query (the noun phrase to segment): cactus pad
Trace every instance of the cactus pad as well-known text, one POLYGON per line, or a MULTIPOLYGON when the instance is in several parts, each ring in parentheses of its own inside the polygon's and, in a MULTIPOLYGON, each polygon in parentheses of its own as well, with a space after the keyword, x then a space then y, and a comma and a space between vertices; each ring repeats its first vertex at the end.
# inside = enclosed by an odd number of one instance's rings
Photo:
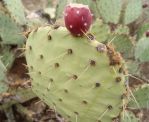
POLYGON ((144 62, 149 61, 149 38, 148 37, 144 37, 142 38, 138 41, 138 42, 136 46, 135 52, 135 56, 137 60, 138 59, 142 62, 144 62))
POLYGON ((114 62, 108 59, 113 59, 118 54, 108 47, 107 49, 111 51, 101 52, 91 45, 95 40, 90 41, 90 43, 86 37, 74 37, 70 35, 68 31, 64 28, 60 27, 57 29, 51 29, 51 27, 42 27, 37 30, 34 30, 29 36, 26 46, 26 57, 30 75, 32 79, 32 88, 35 93, 45 102, 52 107, 64 117, 68 120, 72 122, 95 122, 99 121, 104 122, 112 122, 114 118, 118 116, 121 111, 121 108, 123 104, 122 99, 123 94, 125 93, 124 78, 123 74, 118 72, 121 65, 118 64, 122 61, 114 62))
POLYGON ((1 26, 0 31, 0 37, 1 37, 0 41, 1 41, 0 43, 5 44, 22 44, 24 39, 24 38, 21 33, 21 28, 12 20, 14 19, 11 19, 8 15, 1 11, 0 12, 0 28, 1 26))
POLYGON ((98 8, 102 17, 104 20, 104 21, 108 23, 109 22, 116 24, 120 21, 119 20, 121 12, 122 4, 122 0, 99 0, 98 2, 97 0, 98 6, 98 8))
POLYGON ((145 32, 149 30, 149 24, 147 23, 148 24, 144 24, 140 27, 139 28, 137 32, 137 39, 141 39, 143 35, 144 37, 145 33, 145 32))
POLYGON ((124 0, 129 3, 125 3, 127 4, 126 7, 124 17, 124 24, 128 24, 134 21, 141 15, 142 11, 142 1, 140 0, 124 0))
POLYGON ((93 23, 91 31, 91 33, 96 36, 96 38, 99 42, 103 42, 107 40, 109 36, 110 32, 110 29, 108 25, 103 23, 102 20, 98 19, 93 23))
POLYGON ((7 70, 10 69, 15 59, 15 53, 12 51, 11 50, 9 46, 7 46, 9 45, 5 46, 4 45, 0 47, 0 53, 1 59, 3 63, 7 68, 7 70))
POLYGON ((137 89, 135 89, 137 90, 133 92, 134 96, 135 97, 137 102, 138 102, 138 105, 136 104, 137 103, 132 100, 130 101, 128 105, 129 107, 138 108, 138 107, 141 108, 149 108, 149 94, 148 96, 149 90, 149 85, 144 84, 144 85, 137 89))
POLYGON ((57 4, 56 9, 56 13, 55 11, 56 17, 56 18, 60 18, 63 17, 64 8, 67 4, 68 3, 67 0, 63 0, 63 2, 59 2, 59 4, 57 4))
POLYGON ((23 25, 24 24, 26 23, 25 14, 24 8, 22 3, 21 0, 3 0, 4 2, 4 6, 6 6, 6 7, 10 13, 11 14, 11 18, 12 16, 18 23, 23 25))
MULTIPOLYGON (((133 42, 131 39, 130 37, 129 39, 129 36, 124 34, 118 35, 120 34, 117 34, 113 36, 111 44, 112 43, 113 44, 116 50, 120 52, 125 59, 127 59, 133 57, 134 48, 132 47, 134 47, 133 42)), ((110 39, 109 41, 111 41, 110 39)))

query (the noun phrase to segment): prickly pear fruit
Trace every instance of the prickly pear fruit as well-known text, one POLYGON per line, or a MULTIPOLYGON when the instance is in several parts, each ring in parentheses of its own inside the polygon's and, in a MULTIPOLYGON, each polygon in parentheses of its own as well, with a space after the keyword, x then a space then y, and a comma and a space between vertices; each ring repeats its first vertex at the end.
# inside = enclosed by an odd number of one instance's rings
POLYGON ((78 36, 82 36, 83 34, 84 33, 88 31, 92 22, 92 15, 90 10, 88 6, 87 5, 79 4, 70 4, 66 6, 64 13, 65 25, 68 30, 73 34, 71 35, 78 36))
POLYGON ((149 31, 146 32, 146 37, 149 37, 149 31))

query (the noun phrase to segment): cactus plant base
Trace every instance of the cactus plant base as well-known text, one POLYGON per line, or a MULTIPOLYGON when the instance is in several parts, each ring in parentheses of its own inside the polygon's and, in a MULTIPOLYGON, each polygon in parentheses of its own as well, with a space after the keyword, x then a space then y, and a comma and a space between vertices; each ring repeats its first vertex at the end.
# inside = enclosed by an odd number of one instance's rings
POLYGON ((91 45, 86 37, 73 37, 65 28, 61 27, 57 29, 51 29, 51 27, 46 26, 33 31, 29 36, 26 46, 26 56, 27 62, 29 69, 29 73, 32 79, 32 88, 35 93, 45 102, 52 108, 62 115, 66 120, 73 122, 112 122, 114 118, 118 116, 122 110, 123 102, 123 94, 126 92, 124 84, 124 75, 119 72, 121 67, 121 61, 116 61, 118 53, 113 50, 109 48, 107 52, 99 52, 96 48, 91 45))

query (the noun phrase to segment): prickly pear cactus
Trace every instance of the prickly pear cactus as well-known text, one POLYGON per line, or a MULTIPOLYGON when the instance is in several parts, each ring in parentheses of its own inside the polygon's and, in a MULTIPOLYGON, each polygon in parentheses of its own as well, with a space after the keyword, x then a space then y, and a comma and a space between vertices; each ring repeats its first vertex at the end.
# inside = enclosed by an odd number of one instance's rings
POLYGON ((127 59, 133 57, 134 50, 133 46, 134 47, 133 43, 133 39, 131 39, 128 35, 124 34, 119 34, 121 35, 117 34, 111 37, 113 38, 110 40, 109 39, 109 44, 111 40, 111 42, 117 51, 119 51, 125 59, 127 59))
POLYGON ((124 13, 124 24, 128 24, 134 21, 141 15, 142 11, 142 1, 140 0, 123 0, 125 1, 124 4, 125 4, 124 7, 125 8, 124 13))
POLYGON ((26 21, 24 8, 22 4, 21 0, 2 0, 4 5, 7 9, 11 16, 11 17, 15 19, 17 23, 22 24, 20 25, 26 24, 26 21))
POLYGON ((96 38, 99 42, 103 42, 107 40, 109 36, 110 32, 110 29, 108 25, 104 23, 103 22, 101 19, 97 19, 93 24, 92 26, 91 33, 96 36, 96 38))
POLYGON ((7 70, 10 69, 15 59, 15 54, 10 48, 10 46, 6 45, 8 46, 5 45, 4 47, 4 45, 0 47, 0 52, 1 60, 3 63, 7 68, 7 70))
POLYGON ((23 37, 21 28, 20 28, 18 24, 16 24, 14 20, 7 14, 2 11, 0 11, 0 28, 1 26, 0 31, 0 38, 1 36, 0 43, 3 44, 22 44, 25 38, 23 37))
POLYGON ((149 108, 149 95, 148 97, 149 89, 149 85, 143 84, 145 85, 141 86, 141 88, 137 88, 133 93, 134 93, 135 100, 136 98, 137 104, 135 101, 131 100, 128 105, 129 107, 138 108, 138 107, 141 108, 149 108))
POLYGON ((55 11, 56 17, 57 18, 63 17, 64 8, 68 3, 68 1, 67 0, 63 0, 63 2, 59 2, 59 4, 57 4, 56 9, 56 13, 55 11))
POLYGON ((101 0, 96 2, 98 3, 97 5, 101 15, 105 22, 107 23, 109 22, 117 24, 119 21, 120 14, 121 12, 122 4, 122 0, 101 0))
POLYGON ((146 24, 141 25, 141 28, 140 26, 137 32, 137 38, 138 40, 142 38, 142 36, 144 36, 146 31, 148 31, 149 29, 149 24, 148 23, 144 23, 146 24))
POLYGON ((149 61, 149 37, 142 37, 138 42, 136 46, 135 53, 135 55, 136 59, 137 59, 142 62, 146 62, 149 61))
POLYGON ((30 35, 27 41, 26 48, 26 57, 29 69, 29 73, 32 79, 32 88, 35 93, 44 101, 50 106, 52 107, 64 117, 68 120, 74 122, 95 122, 99 121, 106 122, 111 122, 119 115, 122 110, 123 102, 123 95, 125 92, 124 79, 124 75, 120 71, 122 62, 118 52, 114 52, 113 48, 107 47, 107 48, 102 44, 94 40, 89 41, 86 37, 73 37, 66 29, 61 27, 55 30, 50 27, 42 27, 37 30, 34 30, 30 35))

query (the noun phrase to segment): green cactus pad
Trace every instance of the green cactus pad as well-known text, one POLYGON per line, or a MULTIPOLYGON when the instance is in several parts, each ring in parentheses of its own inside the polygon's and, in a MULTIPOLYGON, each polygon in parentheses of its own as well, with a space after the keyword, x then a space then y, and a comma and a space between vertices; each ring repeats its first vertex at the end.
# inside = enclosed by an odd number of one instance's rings
POLYGON ((126 8, 124 11, 125 11, 124 18, 124 24, 128 24, 134 21, 141 15, 142 11, 142 1, 140 0, 125 0, 126 3, 127 1, 126 5, 127 3, 126 8))
POLYGON ((102 52, 96 49, 93 45, 98 44, 101 46, 101 44, 93 41, 93 39, 89 44, 89 40, 85 37, 73 37, 66 29, 61 27, 57 29, 53 30, 49 27, 42 27, 37 30, 34 30, 29 36, 26 46, 26 57, 30 75, 32 79, 32 88, 35 93, 45 102, 52 107, 58 112, 67 120, 74 122, 95 122, 99 121, 106 122, 112 122, 112 119, 118 116, 121 110, 123 103, 123 93, 125 93, 124 78, 123 74, 119 74, 119 69, 122 65, 117 65, 120 63, 112 62, 110 66, 111 59, 109 61, 109 57, 113 59, 114 58, 112 54, 118 54, 111 50, 107 52, 102 52))
POLYGON ((8 89, 6 82, 5 84, 6 78, 6 68, 0 59, 0 94, 7 91, 8 89))
POLYGON ((138 73, 140 62, 139 62, 132 60, 127 60, 126 62, 127 68, 130 74, 137 75, 138 73))
POLYGON ((0 53, 1 59, 3 63, 7 68, 7 70, 10 69, 15 59, 15 55, 14 57, 15 53, 14 52, 10 50, 10 46, 7 45, 7 46, 4 45, 0 47, 0 53))
POLYGON ((139 108, 137 107, 142 108, 149 108, 149 94, 148 96, 149 90, 149 85, 145 85, 147 84, 144 85, 139 88, 138 88, 134 91, 133 92, 135 98, 138 104, 137 106, 136 101, 135 103, 132 97, 132 100, 129 102, 128 107, 135 108, 139 108))
POLYGON ((137 118, 135 116, 132 112, 128 111, 125 111, 124 113, 124 117, 121 118, 121 122, 139 122, 141 121, 137 118))
POLYGON ((119 21, 120 16, 122 7, 122 0, 99 0, 98 2, 97 0, 98 6, 98 8, 102 17, 106 23, 110 22, 111 23, 117 24, 119 21))
POLYGON ((24 39, 23 35, 22 34, 21 29, 9 16, 1 11, 0 12, 0 34, 1 40, 0 38, 1 42, 0 43, 5 44, 22 44, 24 39))
POLYGON ((97 19, 93 24, 92 27, 91 32, 94 36, 95 34, 96 40, 98 40, 99 42, 103 42, 107 40, 109 36, 110 32, 110 29, 108 25, 103 23, 102 20, 97 19))
POLYGON ((144 37, 142 38, 138 41, 138 42, 136 46, 135 52, 135 56, 137 60, 138 58, 141 62, 145 62, 149 61, 149 38, 148 37, 144 37))
POLYGON ((143 35, 144 37, 145 33, 145 32, 149 30, 149 24, 147 23, 144 24, 138 29, 137 34, 137 39, 141 39, 143 35))
POLYGON ((68 0, 63 0, 63 2, 59 2, 57 5, 56 9, 56 13, 54 14, 56 14, 56 18, 62 18, 63 16, 64 9, 68 2, 66 1, 68 0))
POLYGON ((23 5, 21 1, 22 0, 3 0, 4 6, 6 6, 6 7, 10 13, 11 15, 18 23, 24 25, 22 24, 26 24, 25 13, 23 5))
POLYGON ((111 42, 114 46, 116 50, 120 52, 125 59, 127 59, 133 57, 134 47, 133 49, 134 46, 131 39, 130 39, 128 35, 122 34, 121 35, 117 34, 113 36, 111 40, 108 41, 112 41, 111 42))
POLYGON ((116 29, 114 31, 115 35, 116 34, 122 35, 121 34, 129 35, 129 30, 128 26, 123 25, 119 24, 120 25, 117 25, 116 29))

